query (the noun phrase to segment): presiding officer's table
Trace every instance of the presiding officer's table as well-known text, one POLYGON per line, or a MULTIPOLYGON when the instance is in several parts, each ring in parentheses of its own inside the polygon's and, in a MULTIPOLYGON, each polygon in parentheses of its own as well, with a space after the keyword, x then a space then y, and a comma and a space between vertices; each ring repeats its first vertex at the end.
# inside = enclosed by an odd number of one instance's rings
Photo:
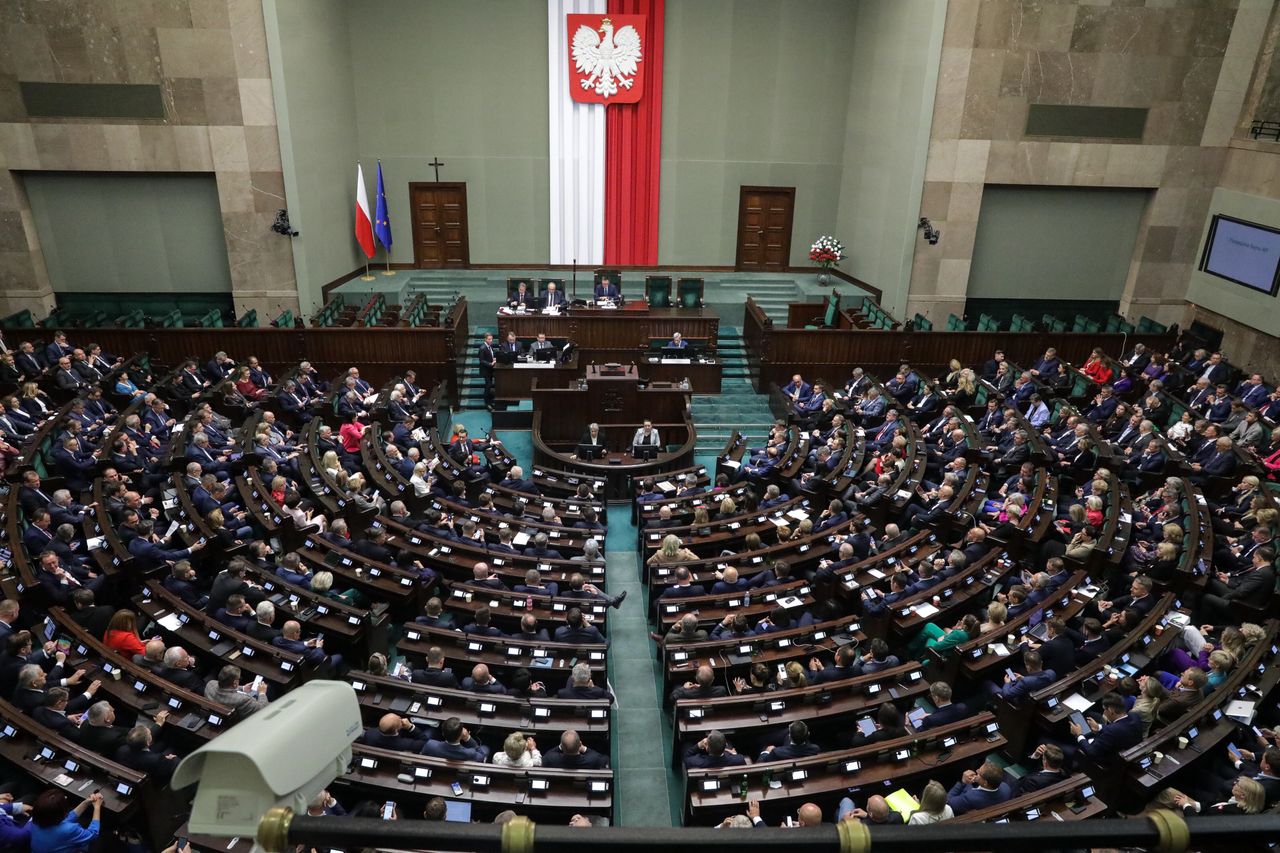
POLYGON ((625 303, 619 308, 573 307, 553 316, 537 313, 517 314, 498 312, 499 343, 512 331, 521 340, 530 339, 543 332, 552 339, 573 341, 577 348, 582 364, 614 362, 639 365, 641 381, 675 381, 688 377, 696 393, 718 393, 720 386, 720 365, 718 359, 711 362, 676 365, 649 363, 647 357, 654 342, 670 340, 677 331, 698 349, 712 355, 718 335, 719 316, 709 309, 651 308, 642 300, 625 303))

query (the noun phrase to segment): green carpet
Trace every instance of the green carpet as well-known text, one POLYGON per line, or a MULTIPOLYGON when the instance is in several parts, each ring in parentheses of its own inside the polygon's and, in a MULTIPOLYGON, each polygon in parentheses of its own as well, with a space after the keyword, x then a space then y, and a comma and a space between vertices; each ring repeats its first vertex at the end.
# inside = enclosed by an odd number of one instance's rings
POLYGON ((682 785, 670 768, 672 733, 670 724, 664 715, 659 692, 662 680, 645 613, 644 591, 640 579, 635 527, 630 521, 629 505, 619 502, 610 505, 606 549, 608 593, 614 596, 626 589, 629 599, 609 619, 610 650, 608 662, 611 686, 617 698, 612 727, 612 765, 615 771, 615 811, 617 823, 624 826, 679 826, 682 785))

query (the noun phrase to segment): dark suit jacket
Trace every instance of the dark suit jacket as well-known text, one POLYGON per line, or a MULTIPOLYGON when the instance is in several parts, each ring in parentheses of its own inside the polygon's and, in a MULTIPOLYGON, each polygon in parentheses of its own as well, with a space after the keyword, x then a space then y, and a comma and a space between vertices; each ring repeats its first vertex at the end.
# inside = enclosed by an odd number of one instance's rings
POLYGON ((412 682, 436 687, 455 688, 459 687, 457 679, 450 669, 423 668, 412 670, 411 675, 412 682))
POLYGON ((588 748, 583 753, 575 755, 567 755, 563 753, 558 745, 543 753, 543 766, 551 768, 576 769, 608 769, 608 759, 605 755, 588 748))

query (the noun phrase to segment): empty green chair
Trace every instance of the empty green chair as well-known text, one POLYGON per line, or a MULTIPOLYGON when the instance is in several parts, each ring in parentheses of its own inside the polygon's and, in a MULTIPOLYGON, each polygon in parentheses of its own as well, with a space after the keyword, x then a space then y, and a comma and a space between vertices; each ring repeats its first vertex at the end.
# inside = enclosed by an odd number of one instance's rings
POLYGON ((664 308, 671 307, 672 293, 672 278, 668 276, 645 276, 645 296, 647 304, 653 308, 664 308))
POLYGON ((251 309, 237 320, 236 326, 240 328, 258 328, 258 319, 256 309, 251 309))
POLYGON ((678 282, 678 291, 679 307, 684 308, 699 308, 703 307, 703 301, 705 284, 703 278, 681 278, 678 282))
POLYGON ((23 309, 5 318, 0 324, 7 328, 34 328, 35 324, 32 313, 29 309, 23 309))
POLYGON ((156 318, 159 325, 163 328, 183 328, 183 317, 181 312, 176 308, 156 318))
POLYGON ((914 318, 915 322, 915 328, 920 331, 933 331, 933 322, 921 314, 917 313, 914 318))
POLYGON ((125 314, 115 318, 114 325, 126 328, 140 328, 144 326, 144 316, 141 309, 136 309, 125 314))
POLYGON ((840 296, 837 291, 833 289, 831 294, 827 296, 823 312, 820 316, 813 318, 811 322, 805 326, 806 329, 835 328, 839 312, 840 296))
POLYGON ((946 331, 965 331, 965 324, 963 320, 952 313, 947 316, 946 331))

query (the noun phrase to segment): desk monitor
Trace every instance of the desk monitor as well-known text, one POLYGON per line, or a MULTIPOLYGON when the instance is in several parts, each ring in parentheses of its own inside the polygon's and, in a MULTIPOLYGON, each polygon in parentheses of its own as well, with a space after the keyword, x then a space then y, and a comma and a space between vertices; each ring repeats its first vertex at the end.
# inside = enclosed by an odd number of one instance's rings
POLYGON ((578 445, 576 453, 579 459, 586 460, 592 460, 602 458, 606 453, 606 448, 600 445, 578 445))
POLYGON ((661 356, 664 358, 691 358, 691 348, 687 346, 685 347, 676 347, 668 345, 664 345, 661 349, 661 356))
POLYGON ((503 364, 512 364, 517 360, 519 353, 513 352, 506 350, 498 350, 494 353, 496 362, 503 364))
POLYGON ((559 353, 558 349, 554 347, 548 347, 532 351, 533 360, 541 362, 555 361, 559 353))
POLYGON ((657 458, 660 450, 659 446, 651 445, 633 445, 631 454, 635 459, 644 460, 653 460, 657 458))

